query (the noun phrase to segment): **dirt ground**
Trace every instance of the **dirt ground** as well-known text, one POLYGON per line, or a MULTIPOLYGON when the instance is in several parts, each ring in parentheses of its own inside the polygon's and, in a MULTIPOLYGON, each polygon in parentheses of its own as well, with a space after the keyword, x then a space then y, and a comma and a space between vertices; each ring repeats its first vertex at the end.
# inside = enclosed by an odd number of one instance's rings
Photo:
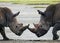
POLYGON ((60 43, 59 39, 58 41, 56 40, 57 41, 50 40, 46 40, 48 41, 44 40, 39 40, 41 41, 33 40, 35 41, 31 40, 11 40, 7 41, 0 41, 0 43, 60 43))

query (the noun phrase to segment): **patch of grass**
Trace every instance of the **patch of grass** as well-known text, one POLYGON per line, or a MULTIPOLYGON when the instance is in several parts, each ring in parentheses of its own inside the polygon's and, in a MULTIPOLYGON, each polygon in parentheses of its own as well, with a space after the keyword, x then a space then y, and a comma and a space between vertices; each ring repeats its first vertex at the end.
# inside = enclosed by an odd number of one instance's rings
POLYGON ((60 3, 60 0, 0 0, 0 2, 10 2, 16 4, 27 4, 32 5, 43 4, 51 4, 60 3))

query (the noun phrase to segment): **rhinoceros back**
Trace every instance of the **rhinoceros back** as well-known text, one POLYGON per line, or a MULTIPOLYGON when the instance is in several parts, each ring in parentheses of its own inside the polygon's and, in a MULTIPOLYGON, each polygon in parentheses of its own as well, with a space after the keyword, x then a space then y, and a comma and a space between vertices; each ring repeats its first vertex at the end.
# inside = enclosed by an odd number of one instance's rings
POLYGON ((55 23, 60 21, 60 4, 54 4, 49 6, 48 6, 45 12, 46 16, 46 21, 52 22, 52 24, 56 24, 55 23))
POLYGON ((6 7, 2 7, 4 8, 0 7, 0 25, 7 26, 7 24, 12 15, 12 13, 10 9, 6 7))
POLYGON ((60 21, 60 4, 56 4, 56 7, 53 19, 55 23, 60 21))

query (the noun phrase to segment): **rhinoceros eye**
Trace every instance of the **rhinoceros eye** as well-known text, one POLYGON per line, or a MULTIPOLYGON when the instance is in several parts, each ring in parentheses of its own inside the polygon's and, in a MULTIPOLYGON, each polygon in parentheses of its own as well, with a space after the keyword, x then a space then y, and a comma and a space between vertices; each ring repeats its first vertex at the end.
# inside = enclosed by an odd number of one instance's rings
POLYGON ((42 27, 42 26, 43 25, 39 26, 42 27))
POLYGON ((17 25, 16 28, 18 27, 17 25))

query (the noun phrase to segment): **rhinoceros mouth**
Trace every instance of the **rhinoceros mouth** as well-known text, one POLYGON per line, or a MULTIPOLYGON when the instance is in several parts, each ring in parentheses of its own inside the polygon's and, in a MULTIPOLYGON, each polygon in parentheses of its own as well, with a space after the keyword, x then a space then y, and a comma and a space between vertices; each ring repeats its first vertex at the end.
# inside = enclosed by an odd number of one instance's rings
POLYGON ((41 29, 35 33, 37 37, 40 37, 46 34, 47 32, 47 30, 41 29))
POLYGON ((16 35, 20 36, 22 33, 20 33, 16 34, 16 35))

